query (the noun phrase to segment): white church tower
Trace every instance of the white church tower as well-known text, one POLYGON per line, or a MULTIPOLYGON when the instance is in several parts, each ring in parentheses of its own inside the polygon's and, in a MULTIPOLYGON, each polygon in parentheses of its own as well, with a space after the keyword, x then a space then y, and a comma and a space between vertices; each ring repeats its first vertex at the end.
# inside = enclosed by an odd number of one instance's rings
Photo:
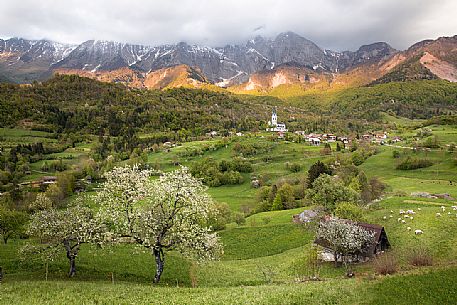
POLYGON ((271 120, 271 124, 269 125, 276 127, 277 125, 277 116, 276 107, 274 107, 272 113, 271 120))

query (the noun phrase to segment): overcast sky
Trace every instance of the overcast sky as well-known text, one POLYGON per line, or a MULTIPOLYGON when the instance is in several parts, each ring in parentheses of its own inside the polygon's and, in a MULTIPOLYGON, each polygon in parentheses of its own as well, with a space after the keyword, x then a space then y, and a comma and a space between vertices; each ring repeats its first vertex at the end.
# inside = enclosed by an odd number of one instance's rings
POLYGON ((213 46, 222 46, 226 44, 242 43, 257 35, 272 37, 283 31, 293 31, 313 41, 323 48, 338 50, 356 50, 360 45, 384 40, 397 49, 403 49, 420 40, 442 36, 452 36, 457 34, 457 0, 320 0, 316 1, 300 0, 119 0, 1 0, 0 9, 0 37, 22 37, 30 39, 40 39, 44 38, 62 42, 78 43, 91 39, 110 40, 150 45, 155 45, 185 41, 192 44, 203 44, 213 46))

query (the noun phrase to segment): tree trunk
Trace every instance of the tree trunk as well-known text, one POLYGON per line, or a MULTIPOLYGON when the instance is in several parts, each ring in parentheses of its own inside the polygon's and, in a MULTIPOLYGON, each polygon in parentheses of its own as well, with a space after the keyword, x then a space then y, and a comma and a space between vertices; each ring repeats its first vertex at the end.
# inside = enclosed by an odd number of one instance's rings
POLYGON ((334 251, 334 261, 335 267, 338 267, 338 255, 337 251, 334 251))
POLYGON ((75 260, 79 249, 79 245, 77 244, 73 245, 73 248, 71 245, 69 240, 65 240, 63 243, 65 247, 66 251, 66 255, 69 261, 70 269, 68 275, 70 277, 74 277, 76 274, 75 260))
POLYGON ((74 277, 76 275, 75 260, 75 256, 72 254, 67 252, 67 257, 69 260, 70 268, 68 276, 70 277, 74 277))
POLYGON ((161 275, 163 271, 164 265, 164 254, 162 248, 158 248, 160 249, 153 249, 153 253, 155 257, 156 265, 156 271, 153 283, 158 283, 160 280, 161 275))

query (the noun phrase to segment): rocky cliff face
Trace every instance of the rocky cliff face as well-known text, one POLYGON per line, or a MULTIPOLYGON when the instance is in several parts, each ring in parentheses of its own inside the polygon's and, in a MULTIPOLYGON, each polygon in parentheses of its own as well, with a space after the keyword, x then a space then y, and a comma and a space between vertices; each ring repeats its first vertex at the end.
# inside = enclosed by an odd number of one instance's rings
MULTIPOLYGON (((457 65, 457 38, 453 37, 421 42, 400 53, 383 41, 363 46, 356 51, 337 52, 322 49, 314 43, 292 32, 285 32, 272 39, 258 36, 242 45, 228 45, 220 48, 192 45, 182 42, 174 45, 146 46, 104 41, 87 41, 79 45, 67 45, 44 40, 34 41, 17 38, 6 40, 0 40, 0 77, 3 81, 26 82, 45 79, 57 71, 88 75, 93 74, 104 75, 104 79, 119 79, 126 83, 131 79, 130 85, 145 84, 141 79, 147 79, 148 75, 159 70, 183 65, 200 73, 204 81, 223 87, 246 85, 246 88, 256 87, 253 83, 265 84, 268 88, 280 83, 296 83, 294 76, 298 73, 301 79, 298 83, 307 83, 305 76, 313 75, 314 79, 337 79, 339 83, 350 82, 359 84, 368 83, 392 71, 406 60, 427 52, 428 56, 418 63, 426 69, 436 71, 438 77, 455 80, 454 69, 457 65), (352 75, 357 75, 357 83, 347 79, 352 75)), ((171 75, 180 75, 183 73, 171 73, 171 75)))
POLYGON ((34 80, 40 80, 51 76, 50 70, 52 65, 67 57, 73 51, 76 46, 72 45, 58 43, 45 40, 27 40, 19 38, 13 38, 8 40, 0 40, 0 74, 14 82, 30 82, 34 80))

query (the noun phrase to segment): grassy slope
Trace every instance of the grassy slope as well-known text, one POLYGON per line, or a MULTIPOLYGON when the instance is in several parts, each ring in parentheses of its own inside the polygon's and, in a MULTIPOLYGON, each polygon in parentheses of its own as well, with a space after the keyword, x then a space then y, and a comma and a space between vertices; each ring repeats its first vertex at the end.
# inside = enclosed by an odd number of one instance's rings
MULTIPOLYGON (((369 222, 381 224, 385 226, 395 254, 399 258, 404 275, 367 281, 364 277, 373 273, 371 263, 356 266, 356 272, 362 276, 357 280, 341 280, 345 271, 326 264, 322 265, 321 276, 327 280, 321 283, 294 283, 295 279, 309 274, 304 261, 312 240, 309 231, 291 224, 291 217, 301 210, 278 211, 256 214, 248 218, 246 226, 238 227, 233 224, 220 233, 227 254, 221 261, 211 262, 198 266, 195 271, 198 288, 170 288, 177 285, 187 287, 191 285, 190 271, 191 263, 175 253, 168 253, 162 286, 153 288, 146 284, 151 280, 154 268, 152 256, 131 246, 118 246, 107 252, 84 247, 77 261, 78 275, 76 280, 66 280, 67 262, 63 256, 50 264, 49 283, 44 282, 44 269, 42 265, 20 264, 16 252, 23 242, 15 241, 7 245, 0 245, 0 263, 5 269, 5 282, 0 288, 0 303, 30 304, 39 303, 101 303, 124 303, 235 304, 280 304, 315 303, 338 304, 400 304, 409 300, 419 300, 429 304, 447 304, 455 297, 457 269, 422 274, 427 270, 409 266, 406 261, 409 249, 419 244, 431 249, 437 268, 456 264, 457 218, 455 214, 447 215, 451 203, 440 200, 394 197, 382 201, 378 209, 367 212, 366 217, 369 222), (398 209, 416 209, 420 206, 422 210, 413 221, 403 224, 397 222, 398 209), (448 207, 442 218, 438 218, 434 215, 442 204, 448 207), (407 226, 425 231, 423 235, 417 236, 406 230, 407 226), (402 290, 413 295, 401 300, 402 290), (385 221, 382 216, 389 216, 391 208, 395 213, 385 221), (115 274, 115 284, 111 285, 111 273, 115 274), (434 293, 429 293, 426 286, 434 288, 434 293)), ((395 171, 395 161, 392 157, 393 148, 383 147, 380 153, 369 158, 361 167, 369 176, 379 176, 395 190, 445 192, 457 195, 455 190, 446 184, 447 179, 456 179, 455 168, 446 152, 430 152, 428 157, 435 160, 436 164, 429 168, 412 171, 395 171)), ((302 144, 281 142, 269 153, 271 160, 265 164, 260 154, 252 157, 256 174, 269 175, 271 180, 284 176, 294 177, 284 166, 285 161, 302 163, 304 172, 319 157, 319 148, 307 147, 302 144)), ((209 189, 215 200, 228 202, 234 210, 238 209, 244 197, 254 201, 255 192, 247 182, 243 185, 209 189)), ((160 163, 163 169, 172 168, 171 162, 178 157, 177 152, 191 145, 202 146, 209 142, 194 142, 172 149, 170 153, 161 152, 150 155, 150 163, 160 163)), ((204 153, 218 159, 232 157, 231 143, 227 148, 204 153)), ((446 141, 455 141, 454 128, 444 127, 434 127, 446 141)), ((182 161, 187 164, 202 157, 193 157, 182 161)), ((239 141, 264 141, 245 137, 239 141)))
MULTIPOLYGON (((456 167, 453 163, 454 156, 445 151, 421 152, 416 154, 418 157, 427 158, 433 161, 434 165, 427 168, 405 171, 394 169, 398 161, 392 157, 392 152, 394 148, 388 147, 384 147, 379 154, 371 157, 363 164, 359 167, 369 176, 375 176, 379 177, 390 186, 394 190, 400 190, 408 192, 423 191, 434 193, 448 193, 457 198, 457 180, 456 167)), ((410 152, 407 148, 405 151, 410 152)))

